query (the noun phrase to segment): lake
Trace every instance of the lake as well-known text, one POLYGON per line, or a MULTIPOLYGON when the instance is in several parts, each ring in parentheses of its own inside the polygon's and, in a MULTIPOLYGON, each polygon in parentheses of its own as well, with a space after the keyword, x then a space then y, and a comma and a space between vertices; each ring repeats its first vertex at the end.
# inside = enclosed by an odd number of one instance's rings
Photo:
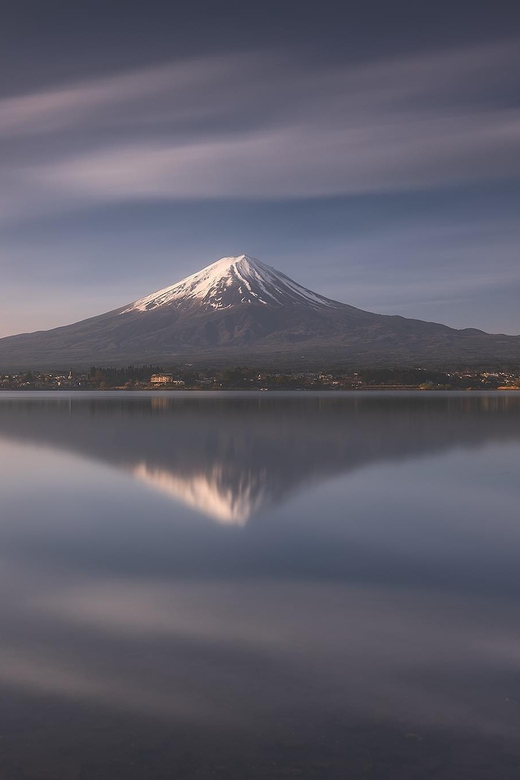
POLYGON ((272 778, 500 780, 520 777, 520 393, 64 393, 0 393, 0 779, 7 780, 165 780, 169 778, 268 779, 272 778))

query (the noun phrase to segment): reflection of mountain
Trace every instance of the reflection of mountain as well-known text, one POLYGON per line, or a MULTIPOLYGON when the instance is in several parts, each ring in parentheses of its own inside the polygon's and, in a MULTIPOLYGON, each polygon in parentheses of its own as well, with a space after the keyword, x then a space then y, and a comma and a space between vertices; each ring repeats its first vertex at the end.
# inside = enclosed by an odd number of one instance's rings
POLYGON ((208 472, 201 472, 187 478, 170 473, 167 469, 149 466, 144 460, 133 469, 134 476, 146 484, 206 514, 219 522, 240 525, 244 525, 248 518, 260 508, 266 499, 265 494, 265 486, 262 482, 262 475, 244 474, 235 479, 230 470, 223 465, 215 466, 208 472))
POLYGON ((520 397, 505 395, 355 395, 228 395, 120 396, 75 396, 0 397, 0 436, 64 449, 128 470, 141 482, 224 523, 244 524, 248 518, 311 483, 373 463, 414 457, 458 446, 473 447, 495 440, 520 440, 520 397))

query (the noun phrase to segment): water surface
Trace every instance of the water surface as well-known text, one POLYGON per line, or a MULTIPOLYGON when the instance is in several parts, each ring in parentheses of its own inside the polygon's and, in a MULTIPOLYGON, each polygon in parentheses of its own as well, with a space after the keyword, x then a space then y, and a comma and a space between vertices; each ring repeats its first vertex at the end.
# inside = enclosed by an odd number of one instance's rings
POLYGON ((520 393, 325 393, 155 393, 2 393, 0 401, 0 779, 149 780, 168 778, 464 778, 519 778, 518 730, 520 723, 520 478, 520 393))

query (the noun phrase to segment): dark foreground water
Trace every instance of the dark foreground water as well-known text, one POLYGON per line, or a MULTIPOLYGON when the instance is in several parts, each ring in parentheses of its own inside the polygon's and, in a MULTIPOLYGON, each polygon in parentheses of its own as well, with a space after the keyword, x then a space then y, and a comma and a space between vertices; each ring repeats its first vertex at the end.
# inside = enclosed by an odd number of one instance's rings
POLYGON ((100 394, 3 394, 0 402, 0 780, 162 780, 168 778, 379 780, 501 780, 520 776, 520 394, 100 394))

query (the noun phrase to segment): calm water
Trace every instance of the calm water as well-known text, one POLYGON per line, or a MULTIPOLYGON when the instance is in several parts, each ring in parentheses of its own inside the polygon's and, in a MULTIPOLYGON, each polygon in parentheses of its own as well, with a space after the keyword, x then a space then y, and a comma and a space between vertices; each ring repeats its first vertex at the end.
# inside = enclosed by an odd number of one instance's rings
POLYGON ((0 402, 0 780, 162 780, 168 778, 263 778, 500 780, 520 777, 520 394, 118 394, 3 394, 0 402))

